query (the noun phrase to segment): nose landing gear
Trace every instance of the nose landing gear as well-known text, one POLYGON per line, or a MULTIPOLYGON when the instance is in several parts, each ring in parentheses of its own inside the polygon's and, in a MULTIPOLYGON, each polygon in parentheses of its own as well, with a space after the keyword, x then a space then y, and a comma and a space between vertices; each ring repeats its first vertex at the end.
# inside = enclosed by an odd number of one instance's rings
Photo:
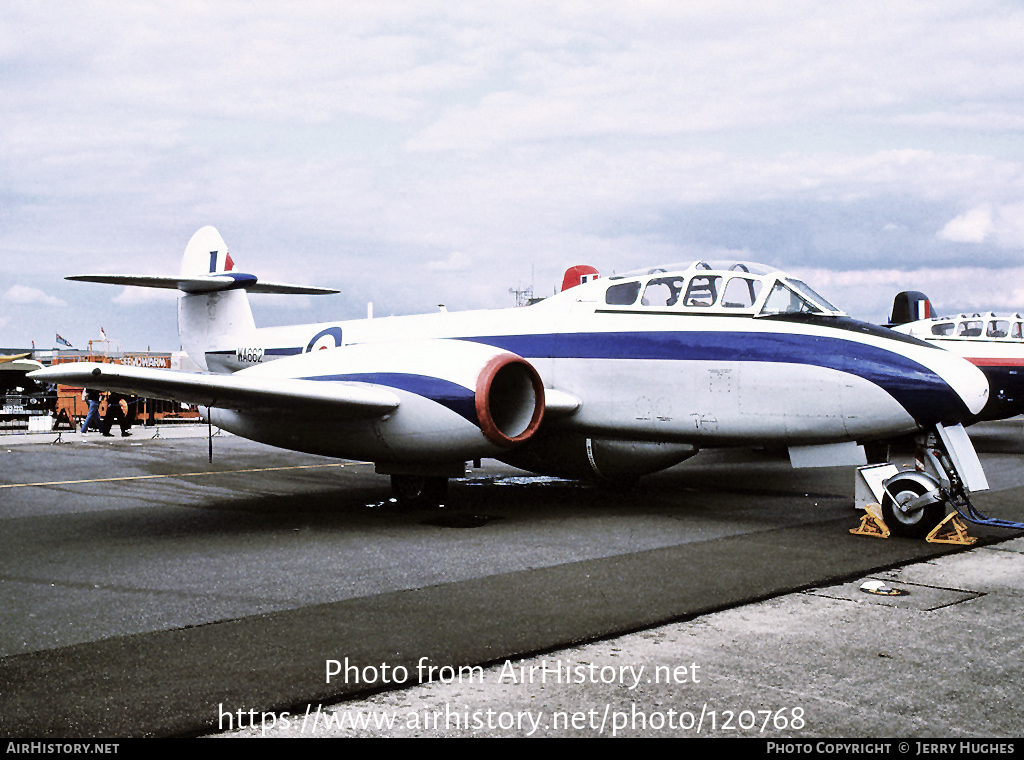
POLYGON ((934 537, 955 516, 977 524, 1024 530, 1024 523, 986 517, 975 508, 970 500, 970 493, 989 489, 988 483, 974 448, 962 425, 950 427, 937 425, 935 429, 917 438, 916 469, 900 471, 894 464, 871 465, 858 469, 857 505, 864 508, 872 497, 880 507, 882 523, 893 535, 941 542, 974 543, 963 535, 962 526, 952 525, 955 541, 934 537), (947 515, 947 506, 952 506, 955 511, 947 515))

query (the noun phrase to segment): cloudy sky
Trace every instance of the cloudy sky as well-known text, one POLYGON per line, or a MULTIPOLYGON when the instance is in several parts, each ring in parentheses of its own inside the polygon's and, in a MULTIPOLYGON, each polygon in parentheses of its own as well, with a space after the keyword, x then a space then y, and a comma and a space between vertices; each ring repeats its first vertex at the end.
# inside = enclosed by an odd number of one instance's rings
POLYGON ((35 2, 7 0, 0 11, 0 347, 52 347, 58 333, 80 348, 104 331, 125 350, 177 350, 173 293, 66 282, 65 275, 88 273, 176 274, 184 246, 198 228, 212 223, 225 238, 239 269, 268 279, 336 287, 339 296, 253 296, 257 325, 362 317, 372 300, 376 315, 514 305, 513 287, 550 295, 567 266, 589 262, 604 273, 696 258, 742 257, 794 271, 855 317, 883 322, 898 289, 923 289, 941 311, 1024 308, 1024 6, 1015 0, 831 1, 540 2, 35 2))

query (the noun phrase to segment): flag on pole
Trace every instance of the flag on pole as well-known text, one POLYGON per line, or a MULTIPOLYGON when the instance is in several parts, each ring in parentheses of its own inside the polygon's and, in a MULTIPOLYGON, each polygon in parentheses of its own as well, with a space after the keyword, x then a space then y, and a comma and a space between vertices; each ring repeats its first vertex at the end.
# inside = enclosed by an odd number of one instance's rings
POLYGON ((66 346, 68 347, 72 347, 72 344, 64 338, 58 334, 56 334, 56 342, 60 345, 66 346))

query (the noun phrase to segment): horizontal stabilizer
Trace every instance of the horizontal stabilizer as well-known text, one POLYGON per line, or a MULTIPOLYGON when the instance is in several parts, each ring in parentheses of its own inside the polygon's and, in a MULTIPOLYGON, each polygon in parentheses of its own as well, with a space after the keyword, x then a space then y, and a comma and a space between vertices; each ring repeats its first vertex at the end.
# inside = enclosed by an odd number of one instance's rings
POLYGON ((178 401, 199 406, 251 411, 267 410, 279 413, 283 408, 297 414, 314 412, 320 415, 335 415, 350 418, 375 416, 393 411, 400 403, 398 396, 384 388, 368 383, 269 378, 249 378, 238 375, 212 375, 88 362, 78 362, 55 365, 29 374, 33 380, 94 388, 150 398, 178 401))
POLYGON ((253 293, 297 294, 311 295, 339 293, 334 289, 259 281, 255 275, 231 272, 189 277, 170 277, 135 275, 98 274, 69 276, 66 280, 140 287, 175 289, 191 294, 207 293, 219 291, 241 289, 253 293))

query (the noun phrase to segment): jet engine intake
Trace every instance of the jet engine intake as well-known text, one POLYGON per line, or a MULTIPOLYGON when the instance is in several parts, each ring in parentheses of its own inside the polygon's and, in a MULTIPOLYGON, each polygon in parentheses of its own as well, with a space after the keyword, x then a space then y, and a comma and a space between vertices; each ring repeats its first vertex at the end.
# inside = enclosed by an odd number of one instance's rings
POLYGON ((534 368, 526 360, 512 354, 501 354, 494 357, 484 366, 477 379, 475 395, 475 407, 481 430, 486 438, 497 445, 505 447, 521 443, 531 438, 541 424, 544 410, 544 391, 543 382, 534 368))

